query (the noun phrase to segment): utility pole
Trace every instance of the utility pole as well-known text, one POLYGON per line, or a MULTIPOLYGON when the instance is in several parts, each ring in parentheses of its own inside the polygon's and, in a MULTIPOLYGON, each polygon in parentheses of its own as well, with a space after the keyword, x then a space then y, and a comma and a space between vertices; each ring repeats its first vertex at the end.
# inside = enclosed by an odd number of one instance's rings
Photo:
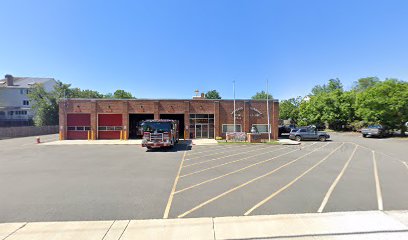
POLYGON ((236 113, 235 98, 235 79, 233 82, 233 95, 234 99, 233 106, 234 104, 233 109, 234 107, 233 111, 233 115, 234 121, 233 119, 234 129, 234 134, 236 131, 236 113))
POLYGON ((267 116, 268 132, 268 139, 269 143, 271 141, 270 136, 271 132, 270 125, 270 120, 269 105, 269 98, 268 83, 268 78, 267 80, 266 86, 267 102, 267 116))

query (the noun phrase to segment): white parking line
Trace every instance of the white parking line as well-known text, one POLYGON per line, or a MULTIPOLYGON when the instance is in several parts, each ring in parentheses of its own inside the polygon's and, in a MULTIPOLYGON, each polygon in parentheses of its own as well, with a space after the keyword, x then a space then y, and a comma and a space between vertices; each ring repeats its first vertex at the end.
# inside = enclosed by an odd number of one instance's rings
MULTIPOLYGON (((186 174, 185 174, 179 177, 181 178, 189 176, 206 171, 223 166, 237 162, 238 162, 255 157, 259 155, 264 155, 262 154, 270 153, 284 149, 286 148, 284 147, 282 148, 276 149, 272 151, 264 153, 256 154, 258 155, 253 155, 243 158, 242 158, 235 160, 224 163, 210 167, 206 168, 196 171, 186 174)), ((294 150, 297 151, 299 150, 294 150)))
MULTIPOLYGON (((190 157, 187 159, 185 160, 188 161, 195 159, 207 157, 220 154, 233 152, 237 150, 235 149, 230 149, 229 151, 225 151, 217 152, 206 155, 201 155, 194 157, 190 157)), ((256 148, 256 146, 254 147, 255 146, 250 146, 251 149, 256 148)), ((236 147, 231 147, 234 148, 236 147)))
MULTIPOLYGON (((206 180, 196 184, 177 191, 174 193, 177 194, 188 190, 202 185, 208 183, 225 177, 232 174, 237 173, 250 168, 273 160, 279 157, 290 154, 291 152, 300 151, 296 149, 296 150, 291 151, 265 160, 252 164, 242 168, 236 170, 219 176, 211 179, 206 180)), ((315 144, 311 144, 304 147, 305 148, 313 145, 315 144)))
POLYGON ((167 219, 169 214, 171 205, 173 200, 174 194, 179 178, 184 161, 185 158, 187 153, 187 147, 186 145, 186 149, 183 155, 182 160, 180 164, 179 169, 174 182, 171 192, 169 196, 168 203, 167 203, 163 217, 165 219, 167 219))
POLYGON ((288 166, 293 163, 303 158, 320 149, 328 145, 330 143, 326 143, 326 145, 320 147, 289 162, 278 167, 271 171, 267 173, 252 179, 246 182, 228 190, 204 202, 187 211, 182 214, 179 215, 178 218, 181 218, 195 211, 212 202, 226 195, 246 186, 247 185, 252 183, 258 180, 268 176, 283 168, 288 166))
MULTIPOLYGON (((214 158, 200 162, 194 163, 184 166, 184 168, 188 167, 205 163, 215 161, 217 160, 226 158, 234 156, 243 154, 252 152, 257 151, 273 148, 277 148, 275 147, 266 147, 268 148, 257 149, 253 149, 248 151, 240 152, 229 155, 221 156, 223 157, 214 158)), ((252 156, 256 156, 268 153, 269 152, 263 152, 263 153, 256 155, 254 155, 252 156)), ((284 148, 279 148, 281 149, 288 148, 286 147, 282 147, 284 148)))
POLYGON ((330 197, 336 186, 346 170, 346 169, 351 161, 358 147, 357 144, 349 158, 345 164, 343 168, 335 180, 330 187, 323 200, 317 212, 320 213, 322 213, 330 197))
POLYGON ((383 202, 381 189, 379 177, 378 172, 375 155, 375 151, 372 151, 373 161, 374 175, 376 187, 377 200, 378 206, 378 210, 382 211, 383 209, 383 202))
POLYGON ((286 185, 269 196, 261 201, 257 204, 251 208, 246 212, 243 214, 246 216, 248 215, 256 209, 258 208, 276 196, 280 193, 288 188, 296 182, 301 178, 318 166, 330 157, 330 156, 344 145, 344 143, 341 144, 341 145, 332 151, 325 157, 317 163, 307 170, 290 182, 286 185))

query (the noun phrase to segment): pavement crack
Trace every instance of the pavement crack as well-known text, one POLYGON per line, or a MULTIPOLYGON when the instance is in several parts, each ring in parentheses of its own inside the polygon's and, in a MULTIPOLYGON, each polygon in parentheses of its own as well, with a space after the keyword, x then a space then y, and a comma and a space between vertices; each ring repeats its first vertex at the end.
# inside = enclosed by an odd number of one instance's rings
POLYGON ((26 226, 28 223, 24 223, 24 224, 15 230, 4 238, 1 240, 4 240, 11 236, 18 231, 26 226))

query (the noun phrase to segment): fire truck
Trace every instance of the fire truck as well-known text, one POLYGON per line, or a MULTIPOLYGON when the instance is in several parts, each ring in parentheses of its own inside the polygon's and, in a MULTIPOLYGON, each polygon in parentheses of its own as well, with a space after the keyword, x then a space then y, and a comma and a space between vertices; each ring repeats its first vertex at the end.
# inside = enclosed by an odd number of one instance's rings
POLYGON ((147 120, 142 122, 141 126, 143 133, 142 143, 142 147, 146 147, 148 149, 154 148, 173 147, 179 140, 179 136, 178 129, 179 125, 177 120, 166 120, 162 119, 160 120, 147 120))

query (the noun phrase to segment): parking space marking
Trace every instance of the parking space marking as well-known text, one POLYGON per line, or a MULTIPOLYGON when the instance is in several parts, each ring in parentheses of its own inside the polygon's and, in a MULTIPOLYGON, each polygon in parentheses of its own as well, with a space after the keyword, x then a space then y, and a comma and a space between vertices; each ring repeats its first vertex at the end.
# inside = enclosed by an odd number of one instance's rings
POLYGON ((183 164, 187 153, 187 146, 186 144, 186 148, 182 158, 182 160, 180 164, 179 169, 174 182, 169 198, 167 203, 163 217, 165 219, 167 219, 169 214, 171 205, 173 200, 175 190, 179 179, 179 175, 180 175, 183 164))
POLYGON ((318 148, 314 149, 314 150, 299 157, 287 163, 282 165, 267 173, 252 179, 235 187, 228 190, 204 202, 187 211, 182 214, 179 215, 178 218, 181 218, 195 211, 212 202, 220 198, 241 188, 258 180, 268 176, 278 171, 283 168, 288 166, 293 163, 303 158, 320 149, 329 145, 329 143, 326 143, 326 144, 318 148))
POLYGON ((339 149, 345 144, 343 142, 342 144, 329 153, 329 154, 317 163, 315 164, 307 170, 290 182, 286 185, 269 196, 261 201, 257 204, 244 213, 245 216, 249 215, 253 211, 261 206, 277 195, 291 186, 295 183, 301 178, 318 166, 326 160, 339 149))
MULTIPOLYGON (((207 155, 202 155, 195 157, 186 159, 186 161, 189 161, 195 159, 207 157, 219 154, 227 153, 231 153, 229 152, 236 150, 234 149, 230 149, 230 151, 223 151, 214 153, 207 155)), ((255 148, 254 146, 250 146, 251 149, 255 148)), ((235 146, 232 148, 236 148, 235 146)))
POLYGON ((379 177, 378 172, 377 163, 376 165, 375 151, 372 151, 374 173, 376 188, 377 200, 378 206, 378 210, 382 211, 383 209, 383 202, 381 189, 379 177))
MULTIPOLYGON (((282 156, 289 154, 293 152, 298 151, 298 149, 291 151, 265 160, 252 164, 242 168, 236 170, 219 176, 211 179, 206 180, 196 184, 177 191, 174 193, 177 194, 186 191, 210 182, 220 179, 238 172, 244 171, 245 170, 263 163, 268 162, 282 156)), ((309 145, 305 146, 305 148, 311 146, 315 144, 316 143, 309 145)))
POLYGON ((189 155, 191 156, 191 155, 193 156, 198 155, 202 153, 206 153, 221 150, 219 149, 224 150, 234 148, 237 146, 224 147, 220 145, 216 145, 218 146, 210 147, 208 150, 206 147, 206 151, 196 152, 192 151, 189 155))
MULTIPOLYGON (((260 154, 254 155, 243 158, 242 158, 235 160, 224 163, 210 167, 206 168, 196 171, 186 174, 180 176, 180 178, 186 177, 189 176, 200 173, 206 171, 223 166, 234 163, 242 161, 247 159, 252 158, 259 155, 265 154, 266 153, 262 153, 260 154)), ((283 148, 276 149, 274 150, 267 153, 270 153, 275 152, 280 150, 285 149, 285 147, 283 148)))
POLYGON ((345 164, 343 168, 335 180, 330 187, 323 200, 317 212, 320 213, 322 213, 329 199, 337 184, 343 175, 352 159, 358 147, 356 144, 355 147, 352 153, 349 158, 345 164))
MULTIPOLYGON (((184 166, 184 168, 188 167, 205 163, 215 161, 217 160, 226 158, 234 156, 239 155, 256 151, 268 149, 273 148, 277 148, 275 147, 268 147, 266 148, 258 148, 243 152, 240 152, 229 155, 221 156, 223 157, 214 158, 200 162, 194 163, 187 165, 184 166)), ((263 152, 265 153, 254 155, 251 157, 256 156, 268 153, 270 152, 263 152)), ((282 147, 284 148, 280 148, 280 149, 284 149, 289 147, 282 147)))

